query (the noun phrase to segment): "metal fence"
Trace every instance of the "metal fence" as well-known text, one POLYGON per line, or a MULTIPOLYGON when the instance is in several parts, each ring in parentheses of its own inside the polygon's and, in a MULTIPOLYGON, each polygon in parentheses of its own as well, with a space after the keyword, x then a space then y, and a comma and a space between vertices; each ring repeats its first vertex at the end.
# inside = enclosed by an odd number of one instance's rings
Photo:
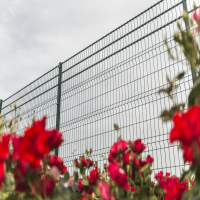
MULTIPOLYGON (((20 114, 22 118, 18 132, 22 132, 27 125, 29 117, 33 116, 33 109, 35 112, 36 118, 40 118, 44 115, 48 115, 47 128, 58 127, 63 134, 64 142, 59 149, 58 155, 62 157, 70 172, 73 171, 72 163, 74 159, 78 157, 84 153, 86 148, 93 148, 92 158, 98 161, 99 167, 103 167, 104 160, 103 156, 107 155, 112 144, 116 141, 119 134, 127 140, 134 140, 140 137, 147 147, 145 154, 151 154, 155 159, 152 169, 156 172, 161 170, 170 172, 179 175, 181 167, 184 167, 181 154, 178 150, 177 145, 169 145, 168 140, 168 133, 172 124, 163 124, 159 116, 161 112, 164 108, 168 108, 171 104, 167 96, 163 95, 158 95, 157 91, 166 85, 166 74, 173 76, 180 72, 187 69, 185 62, 184 57, 180 57, 180 61, 169 61, 166 49, 163 40, 166 35, 173 49, 175 45, 173 38, 174 31, 177 30, 176 21, 178 19, 183 23, 181 17, 183 10, 183 0, 161 0, 143 12, 68 59, 3 101, 1 112, 8 117, 12 111, 9 105, 15 103, 21 107, 20 114), (117 123, 121 128, 118 134, 114 131, 113 124, 117 123)), ((186 97, 192 86, 192 77, 190 71, 179 83, 180 88, 173 94, 177 96, 178 101, 187 101, 186 97)), ((189 0, 186 2, 190 14, 192 8, 189 0)))

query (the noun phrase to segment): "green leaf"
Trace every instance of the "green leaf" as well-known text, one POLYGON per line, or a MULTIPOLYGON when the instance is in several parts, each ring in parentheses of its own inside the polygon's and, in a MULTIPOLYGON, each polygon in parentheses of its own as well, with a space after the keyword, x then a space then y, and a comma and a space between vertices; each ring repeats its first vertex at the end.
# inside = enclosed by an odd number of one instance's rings
POLYGON ((188 171, 183 172, 183 173, 180 178, 179 180, 180 184, 184 179, 189 178, 194 174, 195 170, 194 168, 193 170, 193 164, 189 169, 188 171))
POLYGON ((189 191, 184 192, 182 197, 181 200, 185 200, 192 199, 193 194, 191 193, 194 191, 191 190, 187 190, 189 191))
POLYGON ((165 122, 166 122, 172 119, 173 116, 175 112, 178 112, 183 110, 185 106, 185 104, 183 103, 179 103, 181 104, 178 104, 174 106, 172 106, 170 110, 164 110, 160 116, 163 120, 165 122))
POLYGON ((161 197, 163 195, 163 191, 162 190, 159 186, 155 186, 155 192, 159 194, 161 197))
POLYGON ((200 78, 198 78, 195 82, 193 87, 190 93, 188 101, 189 103, 189 107, 190 107, 196 104, 200 104, 200 78))
POLYGON ((147 164, 143 166, 140 170, 140 172, 143 172, 148 169, 151 165, 152 164, 147 164))
POLYGON ((73 193, 73 191, 71 187, 68 187, 68 193, 73 193))
POLYGON ((64 194, 60 194, 52 195, 54 196, 50 199, 55 200, 76 200, 80 198, 81 196, 77 194, 72 193, 74 194, 69 193, 65 194, 63 193, 64 194))
POLYGON ((67 182, 69 178, 69 172, 67 170, 64 174, 64 178, 67 182))
POLYGON ((89 181, 86 179, 82 179, 82 183, 84 186, 88 186, 89 185, 89 181))
POLYGON ((161 114, 160 117, 164 120, 162 121, 167 121, 171 120, 171 115, 169 111, 168 110, 164 110, 161 114))
MULTIPOLYGON (((74 194, 76 193, 72 194, 66 194, 64 199, 62 200, 76 200, 81 198, 82 196, 82 195, 78 193, 74 194)), ((56 200, 57 200, 57 199, 56 198, 56 200)))
POLYGON ((12 194, 7 198, 5 199, 7 200, 17 200, 18 198, 18 194, 12 194))
POLYGON ((126 197, 127 195, 126 191, 124 189, 120 188, 119 189, 119 195, 121 198, 122 199, 128 199, 126 197), (124 196, 125 198, 123 198, 124 196))
POLYGON ((135 185, 136 185, 140 186, 142 181, 140 174, 136 171, 135 174, 135 185))
MULTIPOLYGON (((149 167, 147 170, 146 169, 144 173, 143 173, 145 181, 146 183, 147 181, 148 180, 150 175, 152 174, 152 171, 149 167)), ((150 182, 151 184, 151 181, 150 182)))
POLYGON ((76 181, 78 181, 78 173, 76 172, 73 173, 74 179, 76 181))
POLYGON ((154 195, 150 197, 149 200, 157 200, 158 198, 154 195))
POLYGON ((141 188, 141 193, 140 191, 139 199, 143 200, 147 200, 147 195, 146 188, 142 187, 144 188, 141 188))
POLYGON ((117 131, 120 129, 118 125, 119 124, 114 124, 114 129, 117 131))
POLYGON ((82 166, 80 169, 81 176, 82 175, 84 178, 85 176, 85 170, 82 166))
POLYGON ((100 197, 101 195, 98 187, 94 186, 92 187, 94 192, 95 192, 96 196, 96 197, 100 197))
POLYGON ((184 77, 185 73, 186 72, 183 72, 177 75, 177 80, 179 80, 184 77))
POLYGON ((150 178, 149 177, 146 181, 145 186, 148 187, 154 187, 154 184, 152 183, 150 178))
POLYGON ((134 186, 135 186, 135 182, 130 178, 129 177, 129 182, 134 186))

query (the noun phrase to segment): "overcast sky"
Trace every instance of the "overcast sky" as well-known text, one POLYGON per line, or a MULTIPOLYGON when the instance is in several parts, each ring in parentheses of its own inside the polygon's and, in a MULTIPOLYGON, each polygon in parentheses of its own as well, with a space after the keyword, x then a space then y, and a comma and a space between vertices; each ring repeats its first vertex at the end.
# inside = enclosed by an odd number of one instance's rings
POLYGON ((106 34, 157 2, 159 0, 72 0, 1 0, 0 3, 0 99, 5 99, 55 66, 61 61, 65 60, 106 34))

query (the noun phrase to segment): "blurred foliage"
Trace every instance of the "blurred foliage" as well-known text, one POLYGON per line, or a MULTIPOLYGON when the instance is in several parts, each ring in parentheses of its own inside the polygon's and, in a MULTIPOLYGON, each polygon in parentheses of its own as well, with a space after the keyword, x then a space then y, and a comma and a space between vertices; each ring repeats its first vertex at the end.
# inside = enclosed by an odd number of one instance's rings
MULTIPOLYGON (((194 23, 192 18, 189 18, 188 14, 184 9, 183 15, 183 19, 185 26, 186 30, 182 27, 180 22, 178 20, 177 23, 178 31, 175 32, 174 36, 174 40, 180 49, 184 56, 188 65, 190 70, 192 71, 193 77, 193 84, 194 82, 193 88, 192 88, 188 98, 188 107, 190 107, 196 104, 200 104, 200 51, 198 42, 196 37, 199 37, 200 24, 200 20, 198 20, 198 29, 194 29, 198 31, 198 36, 192 33, 191 28, 192 30, 193 23, 194 23)), ((185 108, 185 102, 177 103, 176 98, 175 92, 178 88, 179 86, 175 83, 184 77, 186 73, 187 72, 181 72, 171 80, 167 75, 167 79, 168 87, 160 89, 158 92, 159 94, 162 93, 166 94, 173 103, 172 107, 163 111, 160 116, 165 122, 171 120, 176 112, 182 112, 185 108)), ((179 56, 180 57, 178 52, 177 47, 175 47, 176 53, 176 55, 174 55, 168 43, 167 38, 165 38, 164 42, 167 48, 167 51, 170 59, 175 60, 179 60, 179 56)), ((195 11, 197 9, 196 5, 194 4, 195 11)))

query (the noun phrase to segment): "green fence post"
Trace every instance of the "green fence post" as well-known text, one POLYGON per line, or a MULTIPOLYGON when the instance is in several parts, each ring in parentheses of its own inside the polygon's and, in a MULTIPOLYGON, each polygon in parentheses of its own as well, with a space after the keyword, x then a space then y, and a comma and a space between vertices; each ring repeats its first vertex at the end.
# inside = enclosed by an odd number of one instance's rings
MULTIPOLYGON (((60 61, 59 66, 58 70, 59 69, 58 81, 58 85, 57 100, 57 107, 56 122, 56 129, 59 130, 60 128, 60 111, 61 95, 61 90, 62 74, 62 64, 60 61)), ((58 156, 58 149, 55 150, 55 155, 58 156)))
MULTIPOLYGON (((189 16, 187 5, 187 0, 183 0, 182 3, 183 1, 183 8, 188 14, 189 16)), ((195 80, 196 74, 196 73, 194 69, 191 69, 192 77, 193 81, 193 85, 195 80)), ((188 27, 186 27, 186 31, 188 32, 188 27)))
POLYGON ((3 101, 4 100, 0 99, 0 115, 1 113, 1 112, 3 101))

